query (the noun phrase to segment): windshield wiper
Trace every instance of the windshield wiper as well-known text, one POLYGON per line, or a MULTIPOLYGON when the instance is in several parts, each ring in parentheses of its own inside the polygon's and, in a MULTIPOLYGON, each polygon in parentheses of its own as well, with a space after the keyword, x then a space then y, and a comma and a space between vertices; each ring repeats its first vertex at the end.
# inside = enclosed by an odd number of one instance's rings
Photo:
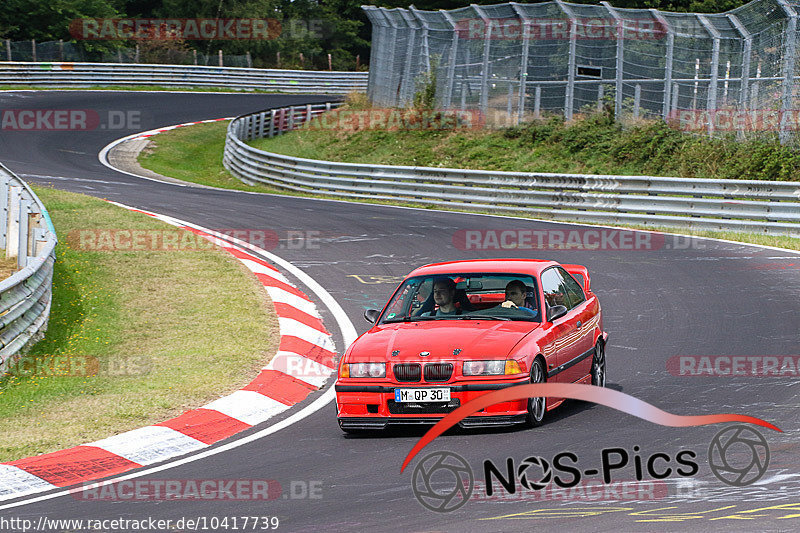
POLYGON ((457 318, 464 319, 483 319, 494 320, 509 321, 512 319, 508 317, 495 316, 489 315, 479 315, 472 314, 468 315, 458 315, 457 318))

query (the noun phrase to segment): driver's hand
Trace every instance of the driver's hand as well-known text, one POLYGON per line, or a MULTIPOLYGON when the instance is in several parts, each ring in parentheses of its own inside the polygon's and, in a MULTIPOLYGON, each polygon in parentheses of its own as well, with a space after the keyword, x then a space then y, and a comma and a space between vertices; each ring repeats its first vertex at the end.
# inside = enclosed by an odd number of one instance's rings
POLYGON ((515 303, 509 300, 505 300, 501 305, 502 307, 507 308, 516 308, 517 306, 515 303))

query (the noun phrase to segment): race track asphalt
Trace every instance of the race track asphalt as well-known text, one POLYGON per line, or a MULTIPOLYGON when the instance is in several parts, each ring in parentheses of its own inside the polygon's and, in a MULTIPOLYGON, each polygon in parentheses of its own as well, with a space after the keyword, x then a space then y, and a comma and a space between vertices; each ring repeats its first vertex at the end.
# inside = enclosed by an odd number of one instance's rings
MULTIPOLYGON (((105 198, 213 228, 264 230, 277 233, 282 241, 271 251, 310 274, 339 302, 360 334, 369 326, 361 316, 366 308, 382 306, 400 278, 417 266, 438 261, 490 257, 538 257, 587 266, 603 308, 605 329, 611 334, 607 350, 609 386, 678 415, 741 413, 765 419, 783 430, 783 434, 759 427, 771 448, 771 462, 765 476, 753 486, 731 488, 711 473, 706 455, 712 438, 723 426, 676 428, 657 425, 606 407, 570 401, 551 413, 541 429, 463 430, 437 439, 401 475, 400 464, 423 432, 418 430, 391 431, 381 435, 345 436, 336 425, 333 403, 275 434, 214 456, 148 475, 141 479, 273 479, 284 488, 283 496, 273 501, 138 502, 134 501, 96 502, 61 496, 0 511, 4 518, 147 518, 278 516, 281 531, 610 531, 797 531, 800 514, 800 433, 797 377, 692 377, 672 375, 666 361, 679 356, 800 356, 800 257, 792 253, 716 241, 666 237, 664 245, 644 250, 459 250, 452 239, 458 230, 576 230, 579 226, 509 218, 184 187, 135 178, 103 167, 96 155, 109 142, 138 131, 185 122, 225 117, 282 105, 330 100, 324 96, 55 92, 0 92, 0 109, 93 109, 103 118, 111 111, 135 111, 142 120, 131 129, 76 131, 0 131, 0 161, 30 182, 105 198), (601 449, 622 447, 632 454, 635 445, 644 461, 657 451, 673 458, 682 450, 695 451, 700 472, 688 479, 673 475, 655 490, 662 498, 637 500, 621 489, 601 490, 599 498, 557 492, 544 501, 522 488, 515 498, 503 501, 471 501, 453 512, 439 513, 422 508, 411 491, 412 470, 422 456, 441 449, 463 456, 481 481, 485 459, 502 466, 512 457, 517 465, 530 455, 550 459, 564 451, 576 453, 581 469, 600 466, 601 449), (315 487, 314 498, 302 495, 304 487, 315 487), (301 246, 297 234, 314 238, 301 246)), ((341 354, 343 340, 330 313, 317 301, 341 354)), ((635 479, 632 463, 614 475, 617 481, 635 479)), ((325 391, 318 392, 300 406, 307 405, 325 391)))

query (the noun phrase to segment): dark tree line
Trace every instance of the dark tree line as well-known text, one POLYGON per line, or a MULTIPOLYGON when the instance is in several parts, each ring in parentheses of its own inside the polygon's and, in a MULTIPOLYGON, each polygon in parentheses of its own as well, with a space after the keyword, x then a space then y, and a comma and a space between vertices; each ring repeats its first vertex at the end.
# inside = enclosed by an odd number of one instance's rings
MULTIPOLYGON (((122 41, 77 41, 69 32, 70 23, 75 19, 132 17, 153 18, 266 18, 280 20, 282 31, 277 38, 266 40, 226 40, 177 42, 175 46, 195 49, 204 53, 213 53, 220 48, 226 54, 243 54, 250 51, 256 66, 277 66, 279 56, 284 67, 326 68, 329 53, 335 69, 353 70, 358 56, 362 66, 368 63, 371 28, 360 6, 369 0, 29 0, 0 0, 0 38, 13 40, 64 41, 77 42, 87 50, 106 50, 132 45, 122 41)), ((741 0, 611 0, 612 6, 628 8, 656 8, 673 11, 721 12, 746 4, 741 0)), ((422 10, 453 9, 474 3, 486 5, 500 3, 496 0, 415 0, 413 5, 422 10)), ((371 3, 384 7, 408 7, 409 0, 379 0, 371 3)), ((578 3, 597 4, 596 0, 571 0, 578 3)))

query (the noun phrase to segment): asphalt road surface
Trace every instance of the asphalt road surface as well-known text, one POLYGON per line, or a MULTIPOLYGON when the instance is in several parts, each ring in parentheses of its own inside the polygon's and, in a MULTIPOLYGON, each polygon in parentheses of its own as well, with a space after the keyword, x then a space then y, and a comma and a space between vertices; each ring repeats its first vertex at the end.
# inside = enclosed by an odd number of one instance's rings
MULTIPOLYGON (((96 112, 101 124, 91 131, 0 131, 0 161, 30 182, 96 196, 214 228, 274 231, 282 239, 272 251, 311 275, 338 301, 360 333, 367 330, 363 310, 382 306, 401 277, 419 265, 446 260, 494 257, 534 257, 587 265, 603 308, 605 329, 611 334, 607 348, 608 386, 678 415, 736 413, 757 416, 782 428, 783 434, 759 427, 772 456, 766 473, 754 484, 736 488, 717 479, 709 467, 708 452, 712 439, 725 425, 684 428, 663 427, 603 406, 570 401, 550 413, 544 426, 534 430, 520 429, 457 431, 435 440, 400 474, 402 461, 424 431, 411 429, 364 436, 345 436, 337 427, 333 403, 274 434, 215 455, 148 474, 138 479, 269 479, 279 482, 283 492, 272 501, 83 501, 67 495, 5 508, 9 502, 0 503, 0 518, 53 519, 200 519, 209 531, 233 531, 233 516, 244 531, 242 517, 279 517, 278 531, 575 531, 788 531, 800 528, 800 420, 798 413, 798 375, 717 377, 682 376, 669 372, 667 361, 678 356, 780 357, 800 358, 800 257, 792 253, 723 242, 666 237, 662 244, 645 249, 559 250, 463 250, 453 244, 459 230, 524 230, 571 231, 579 226, 517 219, 185 187, 139 179, 103 167, 96 154, 111 141, 134 132, 178 123, 229 116, 287 104, 325 101, 327 97, 311 96, 86 92, 0 92, 0 109, 82 109, 96 112), (564 451, 576 454, 581 471, 601 468, 602 449, 623 448, 631 455, 627 466, 614 470, 612 483, 604 486, 600 475, 586 474, 576 489, 536 491, 519 486, 509 496, 493 477, 494 496, 485 495, 484 461, 490 461, 504 473, 509 457, 516 468, 529 457, 553 458, 564 451), (477 483, 467 504, 449 513, 424 509, 412 493, 412 471, 422 458, 435 451, 449 451, 466 459, 477 483), (699 471, 691 476, 672 475, 659 481, 644 473, 645 485, 621 484, 636 478, 634 455, 645 464, 656 452, 668 456, 657 465, 677 467, 675 456, 686 450, 694 452, 699 471)), ((317 302, 341 354, 344 341, 329 310, 317 302)), ((331 384, 280 418, 296 413, 330 388, 331 384)), ((453 482, 441 472, 432 480, 437 488, 453 482)), ((749 450, 742 444, 734 453, 740 462, 749 450)), ((276 423, 274 418, 244 435, 276 423)))

